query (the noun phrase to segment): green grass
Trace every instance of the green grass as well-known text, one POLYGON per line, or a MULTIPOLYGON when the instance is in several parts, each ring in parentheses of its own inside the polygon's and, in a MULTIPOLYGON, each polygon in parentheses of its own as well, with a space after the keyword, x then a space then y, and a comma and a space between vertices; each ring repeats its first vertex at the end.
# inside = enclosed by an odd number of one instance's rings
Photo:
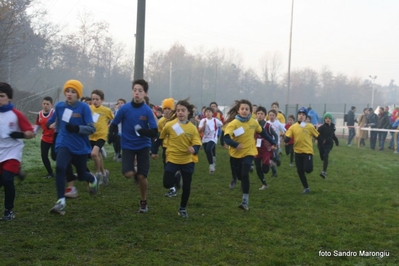
POLYGON ((109 156, 106 160, 106 167, 111 170, 110 186, 101 188, 99 195, 89 197, 84 183, 78 182, 79 198, 67 201, 67 212, 65 216, 50 215, 49 211, 56 201, 55 181, 42 178, 46 173, 40 159, 39 140, 26 141, 23 164, 30 176, 23 182, 16 181, 15 220, 1 223, 0 236, 0 265, 397 265, 399 261, 399 235, 398 156, 389 150, 379 152, 364 148, 341 146, 334 148, 330 155, 330 163, 326 180, 320 179, 321 162, 316 152, 314 159, 314 172, 307 175, 311 191, 310 195, 301 195, 302 187, 294 167, 289 167, 287 155, 282 157, 283 163, 279 170, 278 178, 267 177, 269 188, 263 192, 258 190, 261 184, 255 173, 251 173, 250 210, 246 212, 238 208, 241 198, 239 187, 231 191, 228 187, 231 177, 227 151, 217 147, 217 172, 210 177, 203 150, 200 155, 200 163, 196 166, 188 208, 190 219, 183 219, 177 215, 181 194, 174 198, 164 198, 166 191, 162 185, 162 164, 160 160, 152 161, 148 191, 149 213, 138 214, 139 191, 131 180, 126 180, 120 172, 120 164, 113 162, 111 147, 107 146, 109 156), (360 257, 359 250, 374 251, 389 251, 389 257, 360 257), (334 256, 334 251, 357 251, 357 257, 334 256), (331 256, 319 257, 319 251, 331 252, 331 256))

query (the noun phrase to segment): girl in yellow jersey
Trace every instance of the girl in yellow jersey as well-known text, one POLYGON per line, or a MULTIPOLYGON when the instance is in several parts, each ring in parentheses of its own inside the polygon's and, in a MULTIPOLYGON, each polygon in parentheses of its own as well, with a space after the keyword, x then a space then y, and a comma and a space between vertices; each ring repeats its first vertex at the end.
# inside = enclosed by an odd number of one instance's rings
POLYGON ((302 194, 308 194, 310 191, 305 173, 311 173, 313 170, 313 144, 312 137, 317 138, 319 137, 319 132, 315 128, 313 124, 305 122, 307 115, 308 110, 304 107, 301 107, 297 113, 298 118, 298 122, 294 124, 289 128, 285 134, 285 143, 289 143, 290 139, 294 137, 294 144, 295 160, 297 171, 304 189, 302 194))
POLYGON ((256 147, 255 132, 260 134, 262 138, 266 139, 270 144, 275 145, 276 141, 261 127, 257 120, 251 118, 252 104, 247 100, 244 99, 237 102, 235 106, 229 111, 228 115, 227 126, 224 132, 224 142, 229 145, 230 163, 233 175, 233 176, 237 176, 238 180, 241 180, 241 185, 243 193, 242 202, 238 207, 244 210, 249 210, 248 204, 249 202, 249 173, 254 157, 258 152, 256 147))
MULTIPOLYGON (((164 99, 162 103, 163 115, 158 121, 158 131, 160 135, 167 122, 176 119, 174 110, 175 110, 174 102, 174 98, 168 98, 164 99)), ((164 168, 165 170, 166 164, 166 151, 168 143, 168 139, 166 138, 162 140, 158 139, 152 143, 152 153, 151 155, 153 159, 157 159, 158 155, 153 153, 153 151, 158 151, 159 146, 162 145, 162 157, 164 168)), ((174 184, 165 195, 165 197, 173 197, 177 196, 177 192, 176 187, 179 187, 181 176, 180 172, 175 173, 175 180, 174 184)))
POLYGON ((160 140, 168 139, 168 145, 166 151, 166 165, 164 171, 163 183, 164 187, 169 189, 175 185, 175 173, 180 170, 183 182, 182 189, 182 193, 180 205, 178 212, 179 215, 185 218, 188 218, 186 207, 190 194, 192 177, 194 170, 195 164, 198 160, 197 155, 202 143, 197 128, 189 121, 192 116, 193 106, 187 100, 181 100, 175 106, 176 119, 166 123, 159 137, 160 140))

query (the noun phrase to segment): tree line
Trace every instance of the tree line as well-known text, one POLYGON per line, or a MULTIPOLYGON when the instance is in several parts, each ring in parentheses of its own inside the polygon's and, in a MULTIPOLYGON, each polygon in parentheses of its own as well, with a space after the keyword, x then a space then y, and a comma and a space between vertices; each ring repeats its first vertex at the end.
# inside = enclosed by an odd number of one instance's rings
MULTIPOLYGON (((46 12, 37 0, 0 0, 0 6, 0 80, 9 83, 19 91, 13 101, 25 102, 25 98, 36 99, 32 95, 42 95, 47 91, 57 99, 59 95, 54 88, 61 87, 66 80, 72 78, 80 80, 85 86, 85 94, 89 94, 92 89, 100 89, 105 92, 106 101, 113 102, 120 98, 131 99, 131 85, 134 69, 134 55, 126 52, 126 46, 114 39, 109 29, 109 23, 105 21, 96 21, 90 13, 84 13, 77 18, 79 22, 78 28, 70 32, 46 19, 46 12)), ((146 51, 144 71, 144 78, 150 82, 150 101, 159 105, 163 99, 171 96, 177 99, 188 98, 197 106, 208 105, 212 100, 222 105, 230 105, 237 99, 245 98, 255 103, 270 106, 271 102, 277 101, 283 104, 292 104, 327 103, 336 104, 345 102, 355 105, 365 105, 370 102, 373 83, 361 77, 349 77, 342 73, 335 73, 326 67, 319 70, 309 68, 295 69, 291 71, 290 93, 287 88, 287 71, 283 70, 282 55, 278 53, 267 53, 267 46, 264 55, 259 57, 259 65, 248 68, 244 67, 241 55, 236 51, 221 49, 208 49, 201 47, 194 51, 188 51, 183 44, 176 43, 168 50, 146 51)), ((386 85, 374 84, 375 95, 374 102, 380 104, 392 104, 397 97, 398 86, 393 81, 386 85)), ((40 101, 33 100, 22 107, 26 109, 40 109, 40 101)))

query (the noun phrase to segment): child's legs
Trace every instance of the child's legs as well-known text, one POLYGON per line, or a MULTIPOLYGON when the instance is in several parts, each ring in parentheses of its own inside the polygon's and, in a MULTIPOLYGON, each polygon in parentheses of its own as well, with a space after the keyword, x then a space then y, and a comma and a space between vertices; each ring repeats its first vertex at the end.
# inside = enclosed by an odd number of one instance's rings
POLYGON ((309 173, 311 173, 313 170, 313 155, 309 154, 305 154, 304 163, 304 172, 309 173))
POLYGON ((122 152, 123 153, 122 160, 122 174, 127 178, 132 178, 136 175, 135 164, 135 159, 136 153, 134 152, 136 151, 123 149, 122 152))
POLYGON ((329 161, 329 154, 331 150, 331 148, 326 148, 324 149, 323 164, 323 171, 326 172, 327 170, 328 165, 329 161))
MULTIPOLYGON (((182 175, 183 180, 182 193, 180 207, 185 208, 186 208, 189 197, 190 196, 191 188, 192 177, 193 173, 190 173, 182 171, 181 173, 182 175)), ((194 166, 193 167, 194 169, 194 166)))
POLYGON ((14 180, 15 174, 5 170, 3 170, 2 176, 3 182, 2 182, 4 187, 5 201, 4 203, 5 209, 12 210, 14 206, 15 195, 15 191, 14 180))
POLYGON ((95 179, 94 178, 92 174, 88 171, 87 170, 87 155, 79 155, 73 154, 72 157, 72 164, 75 166, 79 181, 85 181, 91 183, 93 183, 95 179))
POLYGON ((263 183, 265 179, 264 176, 264 174, 262 170, 262 158, 254 158, 254 162, 257 175, 260 181, 263 183))
POLYGON ((121 152, 120 140, 120 136, 118 135, 116 140, 117 141, 113 142, 113 146, 115 154, 119 155, 121 152))
POLYGON ((163 184, 164 188, 171 189, 169 188, 174 187, 175 183, 175 177, 176 169, 180 169, 174 164, 169 162, 170 163, 166 163, 165 169, 163 177, 163 184))
POLYGON ((232 173, 232 176, 235 177, 239 180, 241 180, 241 160, 237 158, 231 157, 230 158, 230 165, 232 173))
POLYGON ((212 151, 214 146, 215 146, 213 142, 207 142, 202 144, 204 148, 204 152, 205 151, 208 163, 209 164, 213 164, 213 153, 212 151))
POLYGON ((58 134, 56 131, 54 134, 53 142, 51 148, 51 157, 53 161, 56 161, 56 155, 57 155, 55 150, 55 146, 56 140, 58 134))
POLYGON ((210 143, 213 143, 212 149, 212 153, 215 158, 216 155, 216 142, 215 144, 212 140, 210 143))
POLYGON ((166 148, 164 147, 162 147, 162 157, 164 169, 165 169, 166 165, 166 148))
POLYGON ((146 199, 147 192, 148 188, 148 181, 147 177, 149 172, 150 162, 150 148, 148 147, 149 148, 144 148, 140 150, 135 151, 136 155, 137 163, 137 177, 139 184, 141 199, 143 201, 147 200, 146 199))
POLYGON ((68 183, 72 182, 71 186, 73 186, 73 181, 77 180, 76 179, 76 177, 73 172, 73 168, 71 163, 70 162, 67 166, 66 171, 66 180, 68 183))
POLYGON ((325 150, 323 146, 319 145, 318 147, 319 151, 320 158, 323 162, 324 158, 325 150))
POLYGON ((241 185, 243 194, 249 194, 250 185, 249 178, 249 172, 252 165, 253 160, 253 156, 247 156, 243 158, 242 157, 240 161, 241 167, 241 185))
POLYGON ((300 178, 300 180, 303 186, 303 188, 308 188, 308 185, 304 169, 305 167, 306 154, 297 154, 296 152, 295 156, 295 160, 297 169, 297 172, 300 178))
POLYGON ((289 155, 290 153, 290 148, 289 144, 286 144, 285 147, 285 151, 286 155, 289 155))
POLYGON ((182 165, 180 169, 181 169, 181 173, 183 181, 182 189, 182 193, 180 205, 181 208, 186 208, 188 200, 190 196, 191 188, 192 176, 194 171, 195 165, 194 163, 187 163, 189 164, 182 165))
POLYGON ((288 146, 290 147, 290 163, 293 163, 294 161, 294 157, 293 144, 289 144, 288 146))
POLYGON ((14 206, 15 194, 15 190, 14 179, 15 175, 19 172, 20 164, 20 162, 14 159, 13 159, 2 162, 1 165, 2 172, 1 175, 1 180, 0 185, 3 185, 4 187, 5 200, 4 203, 5 209, 12 210, 14 206))
POLYGON ((43 142, 45 141, 41 140, 41 157, 43 164, 45 167, 49 175, 53 175, 53 171, 51 167, 51 164, 48 157, 49 150, 51 149, 52 145, 51 143, 43 142))
POLYGON ((91 141, 92 149, 91 154, 91 158, 93 159, 95 167, 95 172, 105 174, 103 162, 101 154, 101 149, 104 145, 105 144, 105 140, 100 139, 96 141, 91 141))
POLYGON ((72 155, 67 148, 63 147, 59 148, 57 153, 56 170, 56 176, 55 180, 57 193, 57 197, 58 199, 63 198, 65 197, 64 193, 65 193, 66 172, 67 168, 70 163, 72 159, 72 155))

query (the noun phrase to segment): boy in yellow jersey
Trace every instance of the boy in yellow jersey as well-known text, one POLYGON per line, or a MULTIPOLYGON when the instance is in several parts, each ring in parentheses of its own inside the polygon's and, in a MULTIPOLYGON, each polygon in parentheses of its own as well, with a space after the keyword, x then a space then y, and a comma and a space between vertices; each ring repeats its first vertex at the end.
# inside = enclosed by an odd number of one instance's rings
POLYGON ((319 137, 319 132, 315 128, 313 124, 305 122, 307 115, 307 108, 301 107, 297 113, 298 118, 298 122, 294 124, 289 128, 285 134, 285 143, 289 143, 290 139, 294 137, 294 144, 295 160, 297 171, 304 189, 302 194, 308 194, 310 191, 307 181, 305 173, 311 173, 313 170, 313 144, 312 137, 317 138, 319 137))
POLYGON ((92 104, 90 107, 92 113, 94 125, 96 129, 95 133, 89 136, 90 142, 92 147, 91 156, 94 162, 95 168, 96 176, 100 183, 101 184, 108 185, 109 181, 109 171, 104 169, 103 159, 101 154, 101 150, 103 147, 106 141, 108 133, 108 124, 114 117, 114 116, 110 108, 103 106, 102 104, 104 100, 104 95, 103 91, 99 90, 93 90, 91 94, 92 104))
POLYGON ((258 153, 255 140, 255 132, 260 134, 262 138, 266 139, 270 144, 275 145, 276 141, 261 127, 257 120, 251 118, 252 104, 247 100, 244 99, 237 102, 235 106, 229 111, 228 115, 227 126, 224 133, 224 142, 229 145, 230 163, 233 175, 233 176, 237 176, 238 180, 241 180, 241 187, 243 192, 242 201, 238 208, 248 211, 249 209, 248 205, 249 201, 249 189, 250 185, 249 178, 249 173, 254 157, 258 153))
MULTIPOLYGON (((197 128, 189 121, 192 116, 193 105, 192 105, 184 99, 176 104, 176 113, 177 119, 168 122, 163 129, 159 137, 160 140, 168 139, 168 145, 166 151, 166 163, 163 180, 164 187, 169 188, 173 186, 175 182, 175 173, 180 170, 183 180, 183 186, 180 207, 178 211, 179 215, 185 218, 188 218, 186 207, 190 194, 192 177, 197 160, 196 156, 201 146, 201 140, 197 128)), ((153 154, 156 154, 157 150, 152 150, 153 154)))

